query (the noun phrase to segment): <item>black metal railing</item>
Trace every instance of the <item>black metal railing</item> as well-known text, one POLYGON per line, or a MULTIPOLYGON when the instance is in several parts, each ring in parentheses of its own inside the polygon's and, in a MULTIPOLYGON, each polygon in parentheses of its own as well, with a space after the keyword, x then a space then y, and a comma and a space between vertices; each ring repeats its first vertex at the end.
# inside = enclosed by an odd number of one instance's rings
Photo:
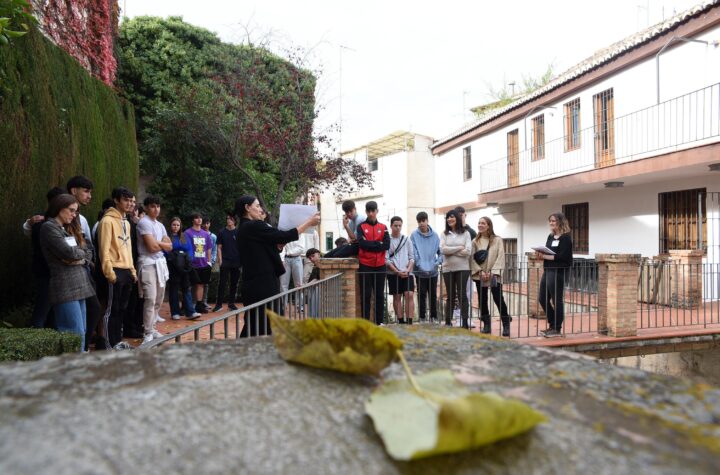
POLYGON ((614 118, 611 123, 588 127, 578 132, 580 146, 571 150, 566 149, 567 136, 544 142, 544 159, 533 159, 533 146, 528 145, 520 152, 481 164, 480 189, 482 193, 589 170, 600 167, 627 162, 690 146, 707 141, 716 141, 720 134, 720 83, 614 118), (606 131, 602 134, 609 143, 598 143, 601 130, 606 131))
POLYGON ((283 292, 264 300, 191 325, 141 345, 142 349, 157 347, 164 344, 216 339, 218 333, 222 334, 222 339, 239 338, 246 336, 263 336, 268 334, 268 320, 264 310, 270 309, 291 319, 322 318, 341 318, 341 306, 343 297, 341 287, 341 273, 335 275, 283 292), (243 329, 246 325, 253 330, 248 332, 248 328, 243 329))

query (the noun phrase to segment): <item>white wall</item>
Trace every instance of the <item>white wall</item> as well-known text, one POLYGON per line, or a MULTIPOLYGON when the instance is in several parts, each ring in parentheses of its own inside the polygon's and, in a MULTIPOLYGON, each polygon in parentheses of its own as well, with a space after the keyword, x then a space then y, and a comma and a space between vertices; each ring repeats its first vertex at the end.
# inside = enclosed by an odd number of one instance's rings
MULTIPOLYGON (((614 96, 615 136, 615 153, 618 163, 720 140, 720 85, 720 48, 697 43, 678 43, 660 56, 660 100, 667 101, 713 85, 716 87, 656 107, 656 69, 654 56, 616 74, 605 78, 581 91, 545 105, 556 109, 537 110, 527 117, 436 157, 436 208, 475 201, 479 192, 500 189, 507 186, 507 133, 517 128, 519 136, 521 183, 592 169, 595 161, 593 119, 593 96, 612 87, 614 96), (580 98, 581 146, 579 150, 564 152, 564 103, 580 98), (531 161, 532 119, 541 114, 545 115, 545 160, 531 161), (473 161, 473 180, 462 182, 462 148, 471 146, 473 161)), ((695 37, 700 40, 713 41, 720 40, 720 26, 695 37)))
MULTIPOLYGON (((588 202, 589 212, 589 256, 599 253, 639 253, 646 257, 656 256, 659 251, 658 193, 706 187, 708 191, 720 191, 720 173, 716 175, 708 173, 701 177, 659 182, 645 185, 602 190, 595 192, 572 195, 554 199, 536 200, 524 203, 524 231, 525 239, 523 250, 528 252, 531 246, 544 244, 549 232, 547 217, 552 213, 561 211, 563 204, 588 202)), ((708 240, 712 239, 709 231, 708 240)))

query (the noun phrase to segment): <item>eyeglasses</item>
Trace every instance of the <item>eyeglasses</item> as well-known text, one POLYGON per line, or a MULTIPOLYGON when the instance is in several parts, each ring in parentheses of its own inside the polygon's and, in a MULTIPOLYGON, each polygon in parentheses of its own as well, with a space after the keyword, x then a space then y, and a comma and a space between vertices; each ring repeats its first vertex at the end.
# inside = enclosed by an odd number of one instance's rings
POLYGON ((67 208, 70 213, 73 214, 78 214, 79 210, 76 208, 67 208))

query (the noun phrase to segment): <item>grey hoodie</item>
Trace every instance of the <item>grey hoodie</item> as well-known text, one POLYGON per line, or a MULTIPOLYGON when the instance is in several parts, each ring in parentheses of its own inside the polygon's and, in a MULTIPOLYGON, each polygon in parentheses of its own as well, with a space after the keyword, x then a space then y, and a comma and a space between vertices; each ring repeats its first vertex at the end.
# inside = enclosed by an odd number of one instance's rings
POLYGON ((415 260, 414 271, 413 273, 419 277, 433 277, 438 275, 438 267, 443 261, 442 255, 440 251, 440 238, 429 225, 429 229, 427 233, 422 233, 419 228, 414 231, 411 236, 411 240, 413 244, 415 260))

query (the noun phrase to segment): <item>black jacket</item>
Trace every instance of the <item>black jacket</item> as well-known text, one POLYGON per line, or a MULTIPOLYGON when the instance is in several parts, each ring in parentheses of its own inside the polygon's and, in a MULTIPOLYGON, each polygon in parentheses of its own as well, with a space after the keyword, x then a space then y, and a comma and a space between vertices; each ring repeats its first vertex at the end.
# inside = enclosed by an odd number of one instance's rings
POLYGON ((243 271, 243 283, 259 278, 270 276, 278 277, 285 272, 280 256, 280 251, 277 247, 278 244, 285 244, 299 239, 297 229, 292 229, 288 231, 281 231, 271 226, 263 221, 255 220, 241 219, 237 232, 237 244, 243 271))
POLYGON ((554 260, 544 260, 544 268, 567 268, 572 267, 573 259, 573 246, 571 237, 569 233, 562 234, 559 239, 555 240, 553 234, 549 234, 545 245, 556 253, 554 260), (556 240, 558 245, 553 246, 556 240))

